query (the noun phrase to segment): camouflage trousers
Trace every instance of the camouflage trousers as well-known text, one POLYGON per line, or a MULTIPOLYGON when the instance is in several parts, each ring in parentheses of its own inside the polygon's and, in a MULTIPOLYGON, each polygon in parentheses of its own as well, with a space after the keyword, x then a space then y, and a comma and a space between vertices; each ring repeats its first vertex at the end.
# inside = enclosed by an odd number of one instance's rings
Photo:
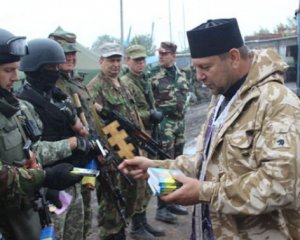
POLYGON ((162 146, 165 151, 172 157, 170 158, 174 158, 179 155, 182 155, 185 141, 184 136, 185 127, 185 123, 184 118, 177 119, 172 117, 172 118, 166 116, 160 124, 161 134, 162 146))
MULTIPOLYGON (((108 239, 108 236, 115 234, 119 232, 126 227, 122 220, 118 211, 115 204, 116 204, 115 200, 110 191, 101 182, 97 182, 97 196, 99 204, 98 218, 99 232, 99 236, 101 240, 104 240, 108 239)), ((146 190, 146 186, 145 181, 136 181, 131 178, 132 186, 130 186, 126 180, 116 172, 109 172, 114 186, 117 186, 120 190, 125 200, 125 208, 124 206, 126 222, 127 224, 130 222, 133 215, 138 208, 138 211, 144 211, 145 207, 148 203, 150 198, 147 200, 145 200, 146 190)))
POLYGON ((146 180, 137 180, 137 196, 136 203, 134 211, 134 214, 141 213, 145 212, 152 195, 152 192, 146 180))
POLYGON ((81 188, 81 192, 83 200, 84 216, 84 224, 83 239, 87 239, 87 237, 91 234, 92 228, 92 209, 91 202, 92 194, 91 190, 86 187, 85 188, 82 184, 81 188))
POLYGON ((59 215, 52 214, 51 218, 53 222, 55 227, 56 239, 59 240, 82 240, 83 238, 84 215, 83 206, 83 201, 81 193, 81 183, 77 183, 77 184, 65 190, 68 193, 73 197, 71 203, 65 211, 59 215))

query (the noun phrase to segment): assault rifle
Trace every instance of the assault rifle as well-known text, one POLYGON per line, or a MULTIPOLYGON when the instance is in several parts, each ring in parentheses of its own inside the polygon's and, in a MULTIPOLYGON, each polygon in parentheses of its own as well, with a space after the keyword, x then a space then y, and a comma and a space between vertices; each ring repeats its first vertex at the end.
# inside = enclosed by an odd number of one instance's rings
MULTIPOLYGON (((116 171, 126 180, 129 185, 133 185, 132 184, 131 180, 122 172, 117 168, 118 164, 112 152, 108 150, 102 142, 100 138, 94 134, 90 132, 92 136, 91 136, 89 140, 91 147, 91 153, 97 160, 95 161, 99 172, 97 179, 99 181, 103 191, 106 191, 105 197, 107 197, 107 201, 113 201, 114 204, 121 218, 124 225, 127 225, 126 219, 125 212, 126 201, 121 191, 113 180, 111 176, 111 168, 113 167, 114 171, 116 171)), ((89 126, 88 125, 84 112, 82 111, 82 107, 81 102, 77 93, 75 93, 72 97, 75 105, 79 113, 79 117, 82 122, 85 126, 89 126)))
POLYGON ((133 143, 135 145, 143 149, 152 155, 156 155, 163 159, 171 159, 171 157, 161 149, 160 144, 154 140, 144 131, 140 129, 141 128, 128 119, 122 116, 117 112, 113 110, 111 111, 107 109, 103 108, 101 111, 97 111, 97 112, 102 119, 107 121, 110 123, 114 121, 117 121, 120 125, 120 127, 126 131, 129 136, 129 141, 133 143))

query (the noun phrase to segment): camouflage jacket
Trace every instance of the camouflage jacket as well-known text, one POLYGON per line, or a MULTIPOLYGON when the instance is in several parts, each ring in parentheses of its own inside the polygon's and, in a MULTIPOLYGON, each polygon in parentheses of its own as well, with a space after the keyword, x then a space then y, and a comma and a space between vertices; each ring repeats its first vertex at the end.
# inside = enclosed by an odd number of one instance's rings
MULTIPOLYGON (((45 178, 45 172, 42 170, 31 169, 27 169, 20 167, 16 167, 8 165, 3 165, 0 160, 0 179, 1 183, 0 192, 0 202, 2 203, 14 201, 21 196, 33 196, 36 190, 40 188, 45 178)), ((6 205, 1 205, 2 207, 6 205)))
MULTIPOLYGON (((210 204, 210 215, 216 239, 300 239, 299 185, 300 161, 299 149, 300 139, 300 103, 298 97, 283 85, 283 75, 286 65, 272 49, 253 51, 252 65, 245 81, 239 90, 229 109, 228 113, 221 126, 213 132, 209 152, 205 162, 203 159, 204 139, 207 128, 207 122, 217 103, 219 96, 213 97, 209 110, 208 118, 202 129, 197 146, 197 151, 194 157, 179 156, 175 161, 158 161, 157 166, 178 167, 185 171, 190 176, 197 177, 200 164, 207 164, 205 181, 201 181, 199 192, 199 203, 205 202, 210 204)), ((196 226, 200 226, 200 222, 196 220, 196 226)), ((198 234, 196 239, 201 239, 198 234)))
MULTIPOLYGON (((67 74, 61 73, 60 76, 59 80, 57 81, 56 86, 62 90, 65 94, 67 94, 70 99, 73 99, 73 94, 77 93, 81 103, 82 107, 82 111, 83 111, 87 121, 89 129, 95 130, 95 124, 93 119, 94 117, 92 110, 93 101, 91 96, 85 85, 83 83, 83 79, 75 72, 74 71, 73 76, 68 76, 67 74)), ((73 102, 75 105, 74 101, 73 102)))
MULTIPOLYGON (((1 183, 1 191, 7 192, 7 195, 0 194, 0 205, 5 207, 0 208, 0 213, 4 211, 15 211, 21 208, 31 207, 30 197, 33 197, 33 192, 43 179, 43 175, 41 172, 32 170, 27 171, 21 168, 17 170, 7 167, 14 165, 21 166, 26 157, 23 148, 25 142, 26 134, 22 135, 21 124, 20 117, 24 117, 35 122, 37 127, 42 131, 43 125, 33 107, 31 104, 25 101, 19 100, 19 107, 15 108, 8 103, 4 98, 0 98, 0 156, 1 166, 5 165, 4 169, 0 177, 1 181, 6 182, 6 185, 1 183), (8 116, 5 112, 13 110, 15 112, 12 116, 8 116), (9 202, 5 200, 10 199, 9 202)), ((69 153, 64 148, 70 148, 68 141, 55 143, 43 141, 38 141, 32 145, 32 150, 36 155, 37 161, 43 164, 46 161, 52 161, 60 159, 61 156, 69 153)))
MULTIPOLYGON (((13 116, 9 118, 2 114, 0 109, 0 158, 3 163, 9 165, 16 164, 20 164, 25 159, 25 155, 23 149, 25 142, 24 137, 23 137, 16 121, 16 118, 23 117, 23 116, 30 120, 33 120, 38 128, 42 131, 43 125, 38 115, 34 110, 34 108, 28 101, 19 100, 20 106, 20 110, 13 116)), ((37 161, 43 165, 47 163, 51 163, 60 159, 70 156, 72 153, 69 144, 68 140, 63 140, 54 142, 42 141, 38 141, 32 144, 32 151, 35 153, 37 161)))
POLYGON ((149 119, 150 113, 150 109, 154 109, 154 100, 152 91, 151 86, 145 75, 143 73, 141 76, 137 76, 133 74, 129 71, 127 71, 127 73, 121 77, 121 81, 123 85, 127 87, 133 95, 133 97, 135 100, 137 109, 140 116, 146 129, 149 130, 151 129, 151 124, 149 119))
MULTIPOLYGON (((135 101, 132 94, 129 89, 127 89, 120 81, 120 87, 117 87, 112 84, 110 78, 106 77, 100 73, 93 79, 88 83, 87 87, 94 101, 98 103, 107 109, 115 110, 123 116, 129 119, 142 129, 144 129, 143 123, 140 117, 136 108, 135 101)), ((140 154, 142 154, 136 145, 135 148, 140 154)), ((137 152, 134 153, 137 154, 137 152)))
POLYGON ((180 118, 184 117, 187 105, 187 98, 189 89, 188 82, 184 74, 177 66, 173 66, 176 68, 175 75, 175 79, 164 67, 157 66, 151 70, 150 79, 154 96, 156 107, 159 111, 161 111, 166 115, 180 117, 180 118))
POLYGON ((94 101, 100 104, 105 108, 114 110, 118 111, 121 115, 125 116, 130 119, 138 125, 140 126, 142 123, 135 105, 136 104, 132 94, 129 89, 127 89, 120 81, 120 87, 117 87, 112 84, 110 79, 106 77, 100 73, 93 79, 88 83, 87 87, 94 101))

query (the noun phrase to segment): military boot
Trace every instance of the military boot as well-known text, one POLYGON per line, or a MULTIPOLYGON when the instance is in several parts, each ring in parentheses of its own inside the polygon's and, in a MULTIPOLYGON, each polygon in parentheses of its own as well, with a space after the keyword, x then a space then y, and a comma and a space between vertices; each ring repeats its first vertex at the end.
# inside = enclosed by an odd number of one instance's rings
POLYGON ((155 228, 148 223, 147 221, 146 212, 142 212, 144 213, 141 213, 141 218, 144 225, 145 229, 149 232, 154 236, 156 237, 161 236, 165 236, 165 232, 162 228, 158 227, 155 228))
POLYGON ((173 224, 177 223, 177 219, 176 215, 170 212, 167 208, 167 203, 163 201, 158 197, 157 200, 157 205, 156 216, 156 220, 162 221, 166 223, 173 224))
POLYGON ((156 212, 156 216, 155 219, 161 221, 166 222, 164 223, 175 224, 177 223, 177 219, 176 215, 175 215, 168 210, 166 206, 164 207, 157 208, 156 212))
POLYGON ((132 239, 139 240, 155 240, 155 238, 151 233, 147 231, 142 220, 143 218, 144 217, 140 214, 134 214, 132 218, 130 235, 132 239))
POLYGON ((167 204, 167 209, 172 213, 178 215, 188 215, 188 211, 187 208, 184 207, 180 205, 174 204, 167 204))

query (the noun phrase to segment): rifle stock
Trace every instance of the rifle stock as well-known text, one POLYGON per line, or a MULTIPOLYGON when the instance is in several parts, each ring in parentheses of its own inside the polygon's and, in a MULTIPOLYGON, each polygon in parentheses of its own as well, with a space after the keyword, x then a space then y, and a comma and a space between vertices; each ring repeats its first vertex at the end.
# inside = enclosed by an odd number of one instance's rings
POLYGON ((154 140, 144 131, 140 129, 141 128, 128 119, 122 116, 117 112, 113 110, 111 111, 103 108, 101 112, 97 111, 100 117, 109 122, 109 124, 115 121, 119 123, 120 127, 126 131, 130 138, 134 143, 134 144, 148 152, 149 154, 156 155, 163 159, 170 159, 171 157, 161 149, 160 144, 154 140))

